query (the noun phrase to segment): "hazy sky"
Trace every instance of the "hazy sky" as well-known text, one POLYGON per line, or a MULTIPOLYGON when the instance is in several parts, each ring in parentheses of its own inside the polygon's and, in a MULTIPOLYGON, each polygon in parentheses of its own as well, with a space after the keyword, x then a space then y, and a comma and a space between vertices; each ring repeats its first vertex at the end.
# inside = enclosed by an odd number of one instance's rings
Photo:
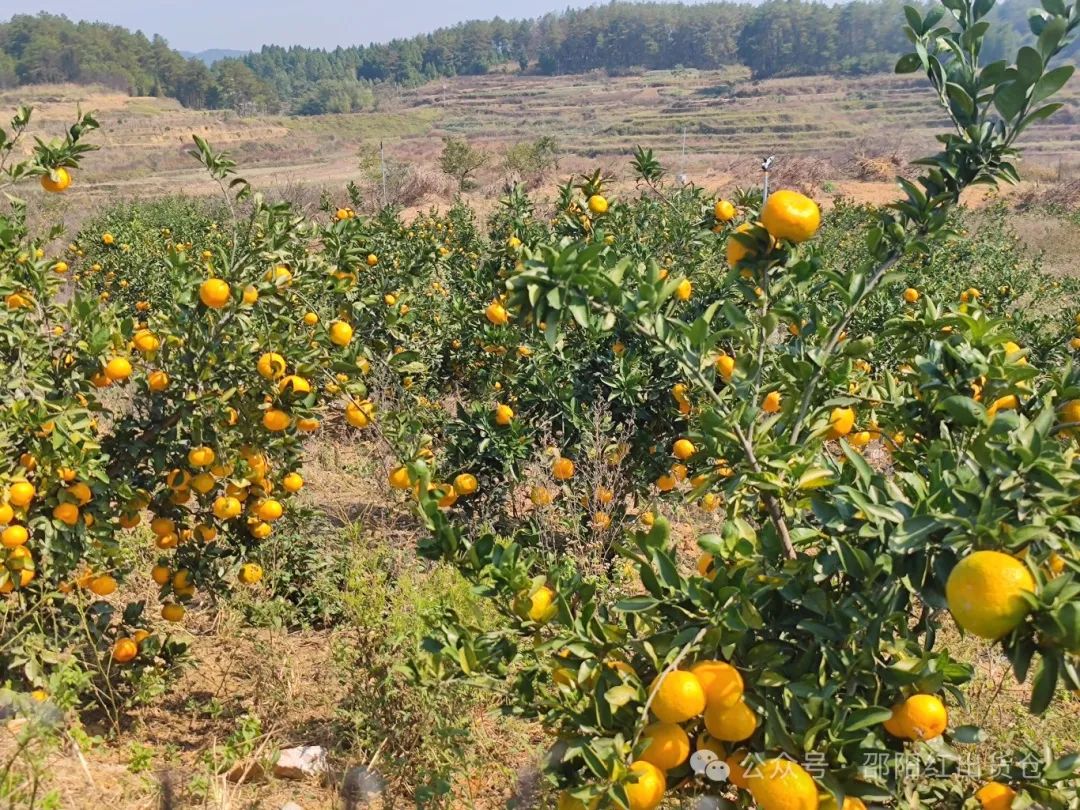
POLYGON ((264 44, 328 47, 362 44, 421 33, 469 19, 534 17, 550 11, 596 4, 587 0, 401 0, 395 4, 370 0, 295 0, 291 3, 278 0, 5 0, 0 5, 0 22, 14 14, 46 12, 65 15, 74 20, 85 19, 118 24, 148 34, 161 33, 175 49, 198 51, 213 48, 256 49, 264 44))

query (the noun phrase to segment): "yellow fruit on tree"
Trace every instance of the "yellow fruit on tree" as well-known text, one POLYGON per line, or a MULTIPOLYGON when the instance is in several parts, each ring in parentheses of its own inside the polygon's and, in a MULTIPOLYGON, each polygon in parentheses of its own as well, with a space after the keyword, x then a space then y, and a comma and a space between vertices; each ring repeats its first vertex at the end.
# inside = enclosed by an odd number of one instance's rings
POLYGON ((531 488, 529 497, 534 506, 539 507, 545 507, 550 505, 553 501, 553 494, 548 488, 541 486, 535 486, 531 488))
POLYGON ((505 325, 509 319, 508 313, 499 301, 492 301, 485 310, 485 316, 491 323, 498 326, 505 325))
POLYGON ((690 742, 687 734, 682 727, 674 723, 657 722, 649 725, 644 729, 642 737, 647 740, 647 746, 641 754, 640 759, 651 764, 664 771, 679 767, 690 757, 690 742))
POLYGON ((1021 623, 1031 608, 1024 595, 1034 593, 1037 587, 1034 578, 1024 563, 1009 555, 998 551, 983 550, 974 552, 959 562, 950 573, 946 585, 946 598, 949 609, 958 625, 967 632, 986 639, 997 639, 1008 634, 1021 623))
POLYGON ((89 584, 89 590, 93 593, 99 596, 106 596, 115 592, 118 586, 116 579, 109 575, 100 575, 92 579, 89 584))
POLYGON ((552 466, 552 474, 555 480, 562 481, 570 480, 574 476, 575 470, 573 461, 564 457, 559 457, 554 460, 552 466))
POLYGON ((64 502, 56 505, 53 510, 53 517, 68 526, 72 526, 76 525, 79 519, 79 509, 75 504, 64 502))
POLYGON ((260 375, 268 379, 276 379, 284 375, 286 370, 286 362, 283 356, 275 352, 268 352, 261 355, 257 362, 257 369, 260 375))
POLYGON ((411 478, 407 468, 403 466, 398 466, 389 473, 388 478, 389 483, 392 488, 402 490, 408 490, 412 485, 411 478))
POLYGON ((661 804, 666 788, 666 778, 663 772, 653 764, 642 760, 632 762, 629 768, 630 775, 636 779, 632 783, 628 782, 625 787, 629 804, 629 810, 654 810, 661 804))
POLYGON ((557 810, 595 810, 599 805, 599 798, 592 799, 587 806, 583 801, 574 797, 568 792, 564 792, 560 794, 557 805, 557 810))
POLYGON ((919 291, 913 288, 906 288, 903 294, 904 301, 910 304, 916 303, 920 297, 919 291))
POLYGON ((273 522, 281 518, 283 514, 283 507, 280 501, 273 499, 267 499, 259 503, 255 509, 255 513, 260 520, 267 522, 273 522))
MULTIPOLYGON (((695 663, 689 670, 700 682, 705 694, 707 707, 731 708, 741 701, 744 689, 743 679, 737 669, 726 662, 715 660, 706 660, 695 663)), ((713 559, 709 554, 709 564, 713 559)))
MULTIPOLYGON (((731 234, 728 238, 726 249, 726 257, 730 268, 736 268, 738 264, 748 258, 754 258, 758 256, 758 248, 748 246, 731 234)), ((742 234, 748 234, 752 231, 753 225, 744 222, 736 228, 735 233, 742 234)), ((768 250, 771 250, 775 242, 770 235, 768 250)))
POLYGON ((48 192, 53 193, 60 193, 66 190, 71 184, 71 176, 67 169, 61 167, 52 169, 46 174, 42 176, 40 182, 43 189, 48 192))
POLYGON ((724 759, 729 769, 729 775, 728 780, 738 788, 745 789, 749 788, 749 782, 747 778, 747 772, 749 763, 747 750, 739 749, 734 752, 724 759))
POLYGON ((290 423, 290 417, 287 413, 279 409, 272 408, 265 411, 262 418, 262 424, 268 431, 275 432, 280 432, 286 430, 290 423))
POLYGON ((762 762, 747 778, 749 789, 757 805, 760 810, 817 810, 819 803, 817 788, 813 778, 798 763, 786 758, 774 758, 762 762))
POLYGON ((589 210, 595 215, 599 216, 607 213, 609 206, 609 204, 606 198, 598 194, 594 194, 589 198, 587 202, 589 210))
POLYGON ((761 408, 764 412, 772 414, 779 412, 781 407, 782 399, 780 393, 776 391, 772 391, 767 393, 763 400, 761 408))
POLYGON ((241 583, 252 585, 256 584, 263 578, 263 569, 258 563, 246 563, 241 566, 238 576, 241 583))
POLYGON ((9 503, 13 506, 19 508, 25 508, 31 503, 36 494, 36 490, 32 483, 25 481, 17 481, 11 485, 8 498, 9 503))
POLYGON ((204 445, 190 449, 187 457, 189 465, 195 468, 211 467, 216 459, 215 451, 210 447, 204 445))
POLYGON ((231 291, 229 285, 221 279, 215 278, 205 280, 200 286, 199 293, 200 299, 205 306, 212 309, 221 309, 227 305, 231 296, 231 291))
POLYGON ((366 400, 360 403, 351 401, 347 405, 345 411, 346 420, 353 426, 359 428, 367 428, 375 419, 375 407, 373 403, 366 400))
POLYGON ((147 377, 147 382, 149 390, 156 393, 167 389, 170 381, 168 374, 160 370, 153 370, 147 377))
POLYGON ((835 439, 848 435, 851 431, 854 425, 855 419, 855 413, 853 409, 848 407, 834 408, 830 415, 829 423, 828 438, 835 439))
POLYGON ((1060 423, 1064 424, 1080 424, 1080 399, 1066 401, 1059 408, 1060 423))
POLYGON ((675 441, 672 451, 674 456, 680 460, 685 461, 689 459, 695 454, 696 450, 695 446, 687 439, 683 438, 675 441))
POLYGON ((692 672, 680 670, 673 670, 657 677, 649 688, 652 696, 651 711, 661 722, 682 723, 701 714, 706 708, 706 696, 701 684, 692 672))
POLYGON ((739 742, 747 739, 752 736, 758 725, 757 715, 741 699, 727 707, 721 705, 707 706, 704 715, 704 722, 709 734, 719 740, 727 742, 739 742))
POLYGON ((220 496, 214 502, 212 508, 213 514, 220 520, 227 520, 235 518, 241 514, 243 507, 239 499, 232 496, 220 496))
POLYGON ((496 424, 500 426, 509 426, 513 420, 514 412, 508 405, 502 404, 498 404, 495 409, 495 416, 494 416, 496 424))
POLYGON ((1016 791, 1007 785, 996 781, 991 781, 979 789, 974 795, 979 802, 983 810, 1011 810, 1013 801, 1017 795, 1016 791))
POLYGON ((167 603, 162 607, 161 614, 162 618, 166 621, 177 623, 183 620, 186 611, 182 605, 175 603, 167 603))
POLYGON ((470 495, 476 492, 478 488, 478 482, 475 476, 470 473, 461 473, 453 480, 453 488, 457 494, 464 496, 470 495))
POLYGON ((296 493, 303 487, 304 483, 302 476, 299 473, 293 472, 285 475, 282 481, 282 486, 286 492, 292 493, 296 493))
POLYGON ((531 594, 527 592, 521 593, 515 601, 515 608, 518 615, 540 624, 550 621, 557 614, 557 607, 554 603, 556 593, 547 585, 541 587, 531 594))
POLYGON ((0 534, 0 542, 6 548, 13 548, 22 546, 29 540, 29 532, 27 528, 21 525, 15 524, 6 527, 0 534))
POLYGON ((948 721, 947 709, 937 695, 915 694, 892 708, 892 716, 882 724, 886 731, 896 737, 913 740, 931 740, 941 735, 947 727, 948 721))
POLYGON ((692 293, 692 282, 687 279, 683 279, 676 288, 675 295, 678 300, 684 302, 690 300, 692 293))
POLYGON ((346 346, 351 342, 353 335, 353 329, 351 325, 343 321, 334 321, 331 325, 329 331, 330 340, 334 344, 342 347, 346 346))
POLYGON ((12 507, 8 503, 0 502, 0 525, 6 525, 12 521, 14 514, 12 507))
POLYGON ((797 243, 803 242, 811 238, 819 228, 821 219, 820 209, 815 202, 801 193, 791 190, 781 189, 770 194, 761 212, 760 220, 770 235, 777 239, 783 239, 797 243))
POLYGON ((113 660, 121 664, 130 662, 136 658, 139 652, 137 643, 132 638, 122 637, 117 639, 113 646, 112 655, 113 660))
POLYGON ((154 582, 159 585, 165 585, 171 580, 172 576, 168 567, 164 565, 158 564, 153 567, 151 571, 151 577, 154 582))
POLYGON ((730 202, 726 200, 718 200, 714 207, 714 217, 721 222, 730 222, 736 215, 736 210, 734 205, 730 202))

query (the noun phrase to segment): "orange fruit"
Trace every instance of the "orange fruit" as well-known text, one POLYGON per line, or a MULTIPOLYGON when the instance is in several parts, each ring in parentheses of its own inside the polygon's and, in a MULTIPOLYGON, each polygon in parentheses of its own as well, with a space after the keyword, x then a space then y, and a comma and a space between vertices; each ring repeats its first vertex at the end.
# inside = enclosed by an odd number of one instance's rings
POLYGON ((767 393, 763 400, 761 408, 764 412, 772 414, 779 412, 782 400, 779 392, 772 391, 767 393))
POLYGON ((5 525, 11 522, 14 516, 13 508, 8 504, 0 501, 0 525, 5 525))
POLYGON ((172 578, 171 572, 167 566, 159 564, 153 567, 151 571, 151 579, 157 584, 162 586, 168 583, 172 578))
POLYGON ((715 362, 717 370, 724 382, 730 382, 732 378, 735 367, 735 358, 722 352, 717 358, 715 362))
POLYGON ((101 575, 93 578, 89 584, 89 590, 96 595, 101 596, 106 596, 114 593, 117 589, 117 581, 112 576, 106 575, 101 575))
POLYGON ((642 760, 638 760, 630 764, 629 773, 636 778, 634 782, 625 784, 626 793, 629 803, 629 810, 654 810, 661 804, 666 788, 666 778, 663 772, 653 764, 642 760))
POLYGON ((836 439, 849 434, 854 426, 855 416, 854 409, 847 407, 842 408, 834 408, 830 414, 829 425, 829 429, 827 435, 829 439, 836 439))
POLYGON ((147 382, 149 390, 153 392, 160 392, 165 390, 169 384, 169 377, 166 372, 159 370, 153 370, 147 377, 147 382))
POLYGON ((690 757, 690 743, 688 735, 679 725, 672 723, 657 722, 649 725, 644 729, 643 738, 647 740, 647 746, 641 754, 640 759, 651 764, 664 771, 679 767, 690 757))
POLYGON ((595 215, 599 216, 607 213, 609 206, 607 199, 601 195, 595 194, 590 196, 587 202, 589 210, 595 215))
POLYGON ((170 622, 181 622, 186 612, 182 605, 175 603, 167 603, 162 606, 161 615, 163 619, 170 622))
POLYGON ((940 736, 948 725, 948 713, 942 701, 934 695, 922 694, 915 694, 893 707, 891 717, 883 725, 887 732, 897 737, 914 740, 929 740, 940 736))
POLYGON ((810 199, 797 191, 781 189, 770 194, 761 212, 760 220, 770 235, 777 239, 784 239, 798 244, 812 238, 820 226, 821 216, 819 207, 810 199))
POLYGON ((212 466, 216 458, 215 450, 205 445, 190 449, 187 456, 189 465, 195 468, 202 468, 212 466))
POLYGON ((347 323, 343 321, 334 321, 331 325, 329 331, 330 340, 334 344, 342 347, 346 346, 351 342, 353 335, 353 328, 347 323))
POLYGON ((498 426, 509 426, 513 420, 514 412, 508 405, 502 404, 498 404, 495 409, 495 421, 498 426))
POLYGON ((676 288, 675 295, 678 300, 682 302, 688 301, 692 296, 692 282, 687 279, 683 279, 676 288))
POLYGON ((31 503, 36 494, 36 490, 32 483, 24 481, 17 481, 11 485, 8 498, 9 503, 13 506, 19 508, 25 508, 31 503))
POLYGON ((274 499, 267 499, 258 504, 255 512, 259 519, 266 522, 273 522, 279 519, 283 514, 283 507, 281 503, 274 499))
POLYGON ((282 486, 286 492, 292 493, 296 493, 303 487, 304 483, 302 476, 299 473, 293 472, 286 475, 282 480, 282 486))
POLYGON ((132 638, 122 637, 117 639, 113 646, 112 655, 113 659, 118 663, 127 663, 135 659, 139 652, 137 643, 132 638))
POLYGON ((979 789, 974 795, 980 803, 983 810, 1010 810, 1017 792, 1007 785, 995 781, 991 781, 979 789))
POLYGON ((257 362, 257 370, 260 375, 267 379, 276 379, 284 375, 286 370, 286 362, 282 355, 275 352, 266 352, 261 355, 257 362))
POLYGON ((819 803, 817 787, 812 777, 796 762, 783 758, 775 758, 764 761, 747 778, 749 789, 759 810, 817 810, 819 803))
POLYGON ((346 407, 345 413, 346 419, 350 425, 359 428, 367 428, 375 419, 375 405, 369 401, 365 401, 358 403, 350 401, 346 407))
POLYGON ((675 441, 672 449, 673 455, 681 461, 685 461, 689 459, 695 454, 696 450, 695 446, 687 439, 683 438, 675 441))
POLYGON ((719 740, 727 742, 739 742, 747 739, 752 736, 758 725, 757 715, 740 699, 732 705, 727 707, 720 705, 707 706, 704 715, 705 726, 711 736, 719 740))
POLYGON ((920 297, 919 291, 913 288, 906 288, 903 293, 903 297, 904 301, 910 304, 916 303, 920 297))
POLYGON ((690 671, 675 670, 657 677, 649 688, 652 696, 651 711, 660 721, 670 723, 682 723, 701 714, 706 708, 706 697, 700 681, 690 671))
POLYGON ((71 184, 71 176, 67 169, 61 167, 52 169, 46 174, 42 176, 40 182, 43 189, 48 192, 53 193, 60 193, 66 190, 71 184))
POLYGON ((275 432, 280 432, 286 430, 289 426, 291 420, 287 413, 279 409, 272 408, 265 411, 262 418, 262 424, 268 431, 275 432))
POLYGON ((53 517, 68 526, 73 526, 77 524, 79 517, 79 508, 74 504, 65 502, 56 505, 53 510, 53 517))
POLYGON ((998 639, 1008 634, 1021 623, 1031 608, 1023 594, 1036 592, 1036 584, 1032 574, 1024 563, 1009 555, 998 551, 983 550, 972 553, 959 562, 950 573, 946 585, 946 596, 949 609, 958 625, 967 632, 985 639, 998 639))
POLYGON ((736 210, 733 204, 726 200, 718 200, 714 207, 714 217, 721 222, 730 222, 736 215, 736 210))
POLYGON ((749 788, 749 784, 746 773, 749 764, 747 760, 748 756, 747 750, 739 749, 734 752, 724 760, 729 768, 729 781, 738 788, 745 789, 749 788))
POLYGON ((514 605, 515 612, 523 618, 527 618, 539 624, 543 624, 551 620, 557 613, 557 607, 554 603, 556 594, 551 588, 545 585, 540 588, 530 595, 528 591, 524 591, 516 597, 514 605))
POLYGON ((205 280, 200 286, 199 296, 202 303, 209 308, 214 309, 221 309, 227 305, 231 296, 231 291, 229 285, 221 279, 215 278, 205 280))
POLYGON ((492 301, 485 310, 485 316, 491 323, 498 326, 505 325, 509 319, 508 313, 499 301, 492 301))
POLYGON ((0 535, 0 542, 6 548, 15 548, 23 545, 29 540, 29 532, 27 528, 21 525, 15 525, 7 526, 0 535))
POLYGON ((263 578, 263 569, 258 563, 246 563, 241 566, 238 576, 241 583, 252 585, 257 583, 263 578))
MULTIPOLYGON (((748 258, 756 258, 760 248, 748 247, 732 235, 727 238, 726 255, 729 267, 736 268, 738 264, 748 258)), ((753 225, 744 222, 736 228, 735 233, 746 234, 752 231, 753 225)), ((771 236, 767 252, 773 248, 774 241, 771 236)))
MULTIPOLYGON (((689 670, 700 682, 705 694, 707 707, 731 708, 741 701, 744 689, 743 679, 737 669, 726 662, 715 660, 706 660, 695 663, 689 670)), ((712 556, 708 555, 708 562, 712 563, 712 556)))
POLYGON ((478 482, 475 476, 469 473, 462 473, 455 477, 452 486, 456 493, 463 496, 471 495, 477 491, 478 487, 478 482))
POLYGON ((555 479, 559 481, 565 481, 570 479, 574 476, 575 470, 573 461, 567 458, 560 457, 555 459, 552 465, 552 474, 555 479))

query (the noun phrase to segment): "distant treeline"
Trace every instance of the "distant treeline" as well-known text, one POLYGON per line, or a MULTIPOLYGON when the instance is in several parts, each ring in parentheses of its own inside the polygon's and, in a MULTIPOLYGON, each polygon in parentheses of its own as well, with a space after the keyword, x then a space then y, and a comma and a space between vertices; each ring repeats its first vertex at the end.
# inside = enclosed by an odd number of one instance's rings
MULTIPOLYGON (((903 0, 865 0, 835 5, 797 0, 769 0, 758 6, 725 1, 696 5, 622 2, 517 21, 472 21, 391 43, 326 50, 296 47, 265 46, 260 52, 208 66, 174 52, 163 39, 100 23, 76 23, 55 15, 18 16, 0 26, 0 87, 49 82, 101 83, 135 94, 171 96, 192 107, 253 109, 311 114, 358 111, 374 106, 378 84, 414 85, 437 78, 512 70, 552 75, 600 70, 618 74, 642 69, 713 68, 737 64, 748 66, 756 78, 792 75, 857 74, 889 70, 909 45, 902 32, 903 0)), ((1005 0, 994 9, 986 51, 990 60, 1010 52, 1028 37, 1027 8, 1020 0, 1005 0)))

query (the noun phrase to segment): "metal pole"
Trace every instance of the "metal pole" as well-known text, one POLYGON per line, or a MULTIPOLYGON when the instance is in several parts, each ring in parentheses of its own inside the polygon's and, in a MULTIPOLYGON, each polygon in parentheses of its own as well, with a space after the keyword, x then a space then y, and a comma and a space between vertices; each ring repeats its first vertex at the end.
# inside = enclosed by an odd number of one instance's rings
POLYGON ((384 146, 383 141, 380 140, 380 158, 381 176, 382 196, 381 200, 383 209, 387 204, 386 164, 385 166, 384 146))

